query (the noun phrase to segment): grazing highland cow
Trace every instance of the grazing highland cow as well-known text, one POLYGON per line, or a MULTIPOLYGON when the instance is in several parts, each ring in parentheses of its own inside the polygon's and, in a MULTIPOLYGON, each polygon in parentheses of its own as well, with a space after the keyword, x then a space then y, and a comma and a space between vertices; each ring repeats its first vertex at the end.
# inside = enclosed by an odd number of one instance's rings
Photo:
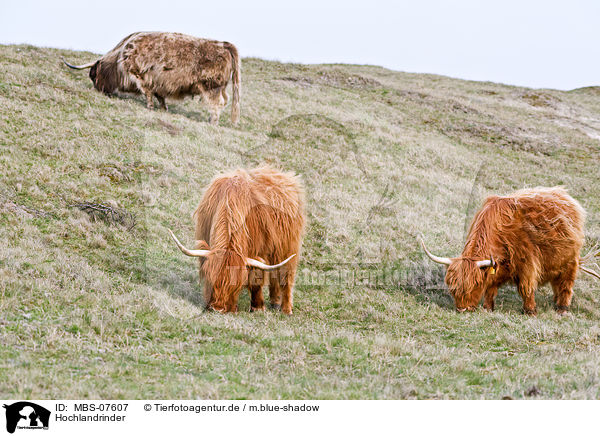
POLYGON ((126 37, 112 50, 94 62, 78 66, 72 65, 63 60, 68 67, 75 69, 91 68, 89 75, 97 90, 109 95, 117 91, 131 93, 141 93, 145 95, 148 109, 154 108, 153 97, 156 97, 163 109, 167 110, 166 98, 181 99, 187 96, 201 95, 211 109, 211 122, 217 124, 220 112, 228 100, 226 86, 231 78, 233 87, 232 122, 238 123, 240 108, 240 62, 236 47, 232 43, 202 39, 177 33, 155 32, 137 32, 126 37))
POLYGON ((555 308, 561 314, 567 311, 572 300, 574 282, 579 268, 595 276, 594 272, 583 267, 580 252, 584 242, 583 228, 585 213, 581 206, 561 187, 522 190, 508 196, 489 196, 472 222, 462 256, 455 258, 446 258, 435 256, 429 252, 421 240, 422 247, 432 260, 448 266, 445 281, 454 298, 457 311, 475 310, 484 294, 484 309, 493 310, 498 288, 509 281, 515 283, 524 303, 524 312, 531 315, 536 314, 535 289, 549 281, 553 287, 555 308))
POLYGON ((292 314, 292 289, 296 272, 304 225, 304 204, 302 187, 296 176, 281 173, 267 167, 247 171, 239 169, 231 173, 217 177, 209 186, 194 214, 196 246, 193 250, 186 249, 170 231, 172 236, 180 250, 188 256, 200 257, 200 278, 204 280, 204 294, 206 306, 220 312, 236 312, 239 292, 245 284, 249 288, 251 296, 251 311, 264 311, 264 302, 261 285, 268 280, 271 307, 282 309, 285 314, 292 314), (263 271, 271 271, 267 276, 263 271))

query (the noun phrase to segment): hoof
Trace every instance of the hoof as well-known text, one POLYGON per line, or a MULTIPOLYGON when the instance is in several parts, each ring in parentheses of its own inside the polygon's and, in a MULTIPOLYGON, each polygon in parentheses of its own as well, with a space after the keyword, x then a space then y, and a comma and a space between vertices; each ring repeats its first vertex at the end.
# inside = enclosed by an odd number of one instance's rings
POLYGON ((475 311, 477 308, 478 307, 470 306, 472 307, 462 308, 456 308, 456 311, 460 313, 467 312, 465 311, 471 312, 475 311))
POLYGON ((273 310, 277 310, 275 311, 281 310, 281 306, 280 304, 276 304, 270 303, 270 308, 273 310))
POLYGON ((250 307, 250 312, 264 312, 265 310, 264 306, 260 306, 262 307, 250 307))
POLYGON ((567 315, 569 312, 569 307, 567 306, 556 306, 555 311, 556 309, 557 314, 561 316, 567 315))
POLYGON ((537 315, 537 310, 535 309, 525 309, 524 307, 523 312, 523 313, 527 315, 532 317, 536 317, 537 315))

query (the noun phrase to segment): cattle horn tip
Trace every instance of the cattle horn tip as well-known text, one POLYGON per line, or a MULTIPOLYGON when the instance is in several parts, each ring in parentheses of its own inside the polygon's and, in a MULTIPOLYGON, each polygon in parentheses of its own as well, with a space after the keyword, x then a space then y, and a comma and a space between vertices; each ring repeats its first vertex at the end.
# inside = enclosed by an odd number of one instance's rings
POLYGON ((184 246, 181 243, 170 229, 167 229, 175 242, 180 251, 186 255, 192 257, 207 257, 210 252, 210 250, 192 250, 188 249, 184 246))
POLYGON ((296 256, 296 252, 289 257, 280 263, 275 265, 269 265, 252 258, 247 258, 246 261, 247 265, 253 267, 268 271, 276 269, 281 267, 287 263, 294 257, 296 256))
POLYGON ((449 266, 451 263, 451 259, 446 257, 441 257, 433 255, 426 247, 423 239, 421 234, 421 236, 419 237, 421 245, 423 249, 427 255, 432 261, 449 266))
POLYGON ((91 68, 95 63, 95 61, 87 64, 79 65, 74 65, 67 62, 63 56, 60 56, 61 59, 66 66, 72 69, 80 70, 82 69, 91 68))

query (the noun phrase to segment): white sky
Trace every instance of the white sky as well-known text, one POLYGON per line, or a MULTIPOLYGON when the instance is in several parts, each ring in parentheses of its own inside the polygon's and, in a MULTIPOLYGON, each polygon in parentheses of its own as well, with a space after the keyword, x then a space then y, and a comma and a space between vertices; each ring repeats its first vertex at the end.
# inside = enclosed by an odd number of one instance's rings
POLYGON ((295 2, 261 0, 199 1, 164 0, 129 1, 97 0, 93 2, 62 0, 37 1, 25 0, 0 0, 0 44, 24 43, 105 53, 126 35, 137 30, 177 31, 197 36, 230 41, 237 45, 241 55, 301 63, 348 63, 381 65, 399 71, 433 73, 474 80, 483 80, 535 87, 566 89, 600 84, 600 0, 478 0, 407 0, 387 2, 377 0, 345 1, 306 0, 295 2))

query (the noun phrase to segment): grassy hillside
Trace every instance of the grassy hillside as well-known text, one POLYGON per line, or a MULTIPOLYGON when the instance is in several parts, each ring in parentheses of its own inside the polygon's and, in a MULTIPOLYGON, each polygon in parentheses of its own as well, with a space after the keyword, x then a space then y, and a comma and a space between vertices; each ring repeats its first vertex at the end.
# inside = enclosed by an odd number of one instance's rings
POLYGON ((86 73, 68 71, 60 62, 61 54, 73 62, 89 62, 97 55, 25 46, 0 46, 0 397, 23 398, 380 398, 600 398, 600 284, 585 276, 578 278, 571 314, 561 317, 554 313, 550 288, 537 291, 538 318, 521 315, 521 300, 512 286, 500 290, 496 312, 457 313, 442 282, 443 268, 426 261, 415 239, 421 233, 438 255, 456 255, 463 246, 466 217, 472 217, 485 195, 540 185, 564 185, 588 212, 586 250, 600 241, 600 91, 595 87, 568 92, 537 90, 428 75, 399 73, 372 66, 282 64, 255 59, 243 59, 242 119, 238 127, 231 126, 228 106, 218 127, 207 124, 208 111, 197 101, 172 102, 170 112, 148 111, 141 97, 109 98, 94 91, 86 73), (308 222, 292 318, 275 312, 250 313, 247 292, 242 295, 239 314, 203 313, 195 260, 182 256, 167 235, 169 226, 190 246, 193 238, 192 213, 208 181, 224 170, 264 163, 302 174, 306 188, 308 222), (99 204, 112 208, 96 212, 84 203, 99 204), (374 278, 377 271, 392 273, 378 283, 374 278))

